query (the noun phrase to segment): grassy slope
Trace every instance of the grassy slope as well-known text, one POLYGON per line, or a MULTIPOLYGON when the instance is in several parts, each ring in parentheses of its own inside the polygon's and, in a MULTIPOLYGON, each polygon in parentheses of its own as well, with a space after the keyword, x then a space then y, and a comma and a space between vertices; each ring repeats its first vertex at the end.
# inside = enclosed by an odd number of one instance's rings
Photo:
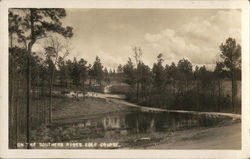
POLYGON ((98 114, 105 113, 120 111, 124 111, 130 109, 123 104, 115 103, 114 103, 109 100, 107 100, 99 98, 85 97, 85 100, 81 99, 80 100, 65 98, 58 98, 58 99, 54 101, 53 108, 53 119, 68 118, 76 116, 85 116, 98 114))

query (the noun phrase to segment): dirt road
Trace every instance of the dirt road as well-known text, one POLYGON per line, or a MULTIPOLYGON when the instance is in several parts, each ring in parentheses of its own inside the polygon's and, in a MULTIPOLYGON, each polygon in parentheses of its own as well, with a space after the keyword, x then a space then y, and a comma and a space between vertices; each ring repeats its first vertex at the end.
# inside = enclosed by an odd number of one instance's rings
POLYGON ((157 145, 149 147, 146 148, 149 149, 179 149, 177 150, 184 149, 216 149, 241 149, 241 123, 233 123, 235 124, 224 126, 205 129, 200 129, 202 130, 196 129, 177 132, 168 140, 164 142, 162 142, 157 145))

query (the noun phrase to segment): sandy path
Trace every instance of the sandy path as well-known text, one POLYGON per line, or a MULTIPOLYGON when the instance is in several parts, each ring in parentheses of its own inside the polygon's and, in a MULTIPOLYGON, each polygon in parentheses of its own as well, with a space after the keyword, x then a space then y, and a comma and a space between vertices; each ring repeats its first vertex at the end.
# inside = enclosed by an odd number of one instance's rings
POLYGON ((190 130, 182 131, 178 132, 167 141, 154 146, 148 147, 146 148, 149 149, 241 149, 241 123, 234 123, 234 124, 226 126, 217 127, 199 130, 199 129, 190 130))

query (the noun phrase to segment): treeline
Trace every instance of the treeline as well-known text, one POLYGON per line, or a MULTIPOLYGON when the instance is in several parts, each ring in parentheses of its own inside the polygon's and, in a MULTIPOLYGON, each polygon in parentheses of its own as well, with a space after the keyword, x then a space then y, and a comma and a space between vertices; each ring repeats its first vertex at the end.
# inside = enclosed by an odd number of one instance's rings
POLYGON ((221 43, 220 47, 222 62, 216 62, 215 70, 208 70, 205 65, 200 67, 196 66, 194 67, 192 63, 187 59, 182 59, 175 63, 173 62, 169 65, 163 65, 164 58, 162 53, 157 56, 157 61, 154 63, 152 68, 144 64, 140 58, 142 54, 141 48, 137 47, 134 48, 135 58, 135 64, 130 57, 125 65, 119 65, 117 71, 124 82, 130 85, 132 89, 129 91, 122 92, 123 88, 114 88, 112 89, 118 93, 125 93, 129 101, 137 103, 141 105, 171 109, 193 110, 204 111, 212 111, 235 112, 240 113, 241 109, 241 99, 236 98, 237 92, 237 81, 241 80, 241 47, 234 39, 228 38, 225 43, 221 43), (230 84, 226 87, 231 87, 231 91, 228 94, 222 93, 222 86, 224 81, 230 80, 230 84))
MULTIPOLYGON (((81 57, 78 61, 75 57, 73 60, 68 59, 66 60, 62 57, 58 55, 57 61, 53 61, 53 58, 47 55, 46 58, 41 58, 38 53, 33 52, 30 57, 31 61, 30 63, 31 67, 31 87, 47 87, 47 91, 52 81, 54 89, 52 90, 63 90, 88 91, 93 86, 103 87, 106 84, 110 82, 109 76, 115 72, 114 70, 107 70, 107 68, 103 66, 99 57, 97 55, 93 64, 88 64, 88 62, 81 57)), ((11 68, 15 75, 19 74, 25 76, 27 72, 27 57, 28 55, 25 49, 17 47, 10 48, 11 55, 10 58, 12 59, 13 63, 11 68)), ((44 53, 46 55, 46 49, 44 53)))
POLYGON ((57 76, 61 86, 66 87, 66 88, 71 87, 70 85, 76 86, 82 90, 86 91, 86 86, 84 85, 90 86, 95 85, 102 86, 110 81, 108 77, 109 73, 107 69, 108 68, 104 68, 99 57, 97 55, 96 58, 93 64, 94 65, 88 64, 87 66, 87 61, 82 58, 78 60, 75 57, 73 61, 69 60, 64 61, 63 59, 59 59, 58 65, 57 76))

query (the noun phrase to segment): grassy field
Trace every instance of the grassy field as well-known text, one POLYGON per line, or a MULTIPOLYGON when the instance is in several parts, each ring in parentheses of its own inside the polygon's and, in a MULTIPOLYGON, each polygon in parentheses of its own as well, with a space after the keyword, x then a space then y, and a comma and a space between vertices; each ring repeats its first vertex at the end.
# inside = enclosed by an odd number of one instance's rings
POLYGON ((59 98, 55 100, 54 99, 53 108, 53 119, 57 120, 58 119, 68 118, 72 117, 81 116, 90 116, 98 114, 102 114, 112 112, 125 111, 131 109, 124 104, 116 103, 114 103, 109 100, 98 98, 89 97, 85 97, 85 99, 79 99, 79 100, 67 98, 59 98))

